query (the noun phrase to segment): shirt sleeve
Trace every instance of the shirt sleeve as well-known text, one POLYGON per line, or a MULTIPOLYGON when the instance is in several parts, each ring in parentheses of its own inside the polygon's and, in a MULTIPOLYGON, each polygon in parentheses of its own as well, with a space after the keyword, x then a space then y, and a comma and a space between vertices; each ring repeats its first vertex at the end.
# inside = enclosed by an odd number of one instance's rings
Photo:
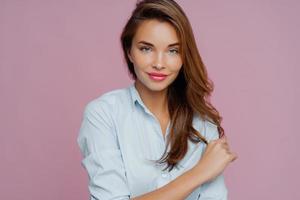
MULTIPOLYGON (((198 200, 227 200, 228 198, 228 191, 226 186, 224 177, 223 173, 222 173, 212 180, 207 182, 202 185, 202 189, 201 192, 198 197, 198 200)), ((214 140, 219 138, 219 133, 216 125, 211 123, 212 122, 206 122, 206 138, 208 141, 214 140)))
POLYGON ((90 200, 130 200, 130 193, 127 182, 126 173, 120 149, 117 141, 117 137, 108 105, 105 102, 93 101, 88 103, 84 110, 83 118, 79 133, 77 140, 81 152, 83 156, 81 163, 88 173, 89 181, 88 187, 90 194, 90 200))

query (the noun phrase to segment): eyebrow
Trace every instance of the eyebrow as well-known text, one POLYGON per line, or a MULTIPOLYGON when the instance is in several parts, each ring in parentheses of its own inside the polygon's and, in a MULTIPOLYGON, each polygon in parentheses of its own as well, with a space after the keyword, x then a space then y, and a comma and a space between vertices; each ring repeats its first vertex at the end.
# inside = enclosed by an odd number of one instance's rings
MULTIPOLYGON (((144 41, 141 41, 137 43, 140 44, 140 43, 143 44, 148 45, 153 47, 154 45, 148 42, 144 41)), ((171 47, 179 45, 181 43, 176 42, 176 43, 169 44, 168 47, 171 47)))

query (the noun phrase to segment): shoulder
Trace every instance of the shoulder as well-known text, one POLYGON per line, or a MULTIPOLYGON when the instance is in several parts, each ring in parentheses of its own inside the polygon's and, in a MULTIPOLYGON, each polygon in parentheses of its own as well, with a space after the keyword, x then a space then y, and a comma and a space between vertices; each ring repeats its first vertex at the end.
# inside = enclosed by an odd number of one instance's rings
POLYGON ((208 141, 208 142, 212 140, 218 139, 219 137, 218 126, 214 123, 208 120, 205 121, 206 127, 206 138, 208 141))
POLYGON ((91 100, 85 105, 84 112, 85 115, 95 114, 108 115, 112 115, 116 114, 118 108, 127 102, 128 102, 129 97, 128 90, 127 88, 119 88, 121 89, 116 89, 106 92, 103 93, 99 96, 94 99, 91 100))
POLYGON ((211 140, 217 139, 219 138, 219 134, 217 125, 214 123, 212 121, 209 117, 209 119, 205 119, 202 117, 198 115, 194 115, 194 122, 196 126, 196 129, 200 131, 200 132, 208 141, 209 142, 211 140))

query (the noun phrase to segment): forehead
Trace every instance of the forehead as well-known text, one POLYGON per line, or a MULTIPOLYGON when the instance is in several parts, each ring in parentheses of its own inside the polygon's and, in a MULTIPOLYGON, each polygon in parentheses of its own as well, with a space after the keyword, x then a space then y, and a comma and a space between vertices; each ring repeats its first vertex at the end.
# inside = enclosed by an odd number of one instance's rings
POLYGON ((154 20, 146 20, 141 23, 138 27, 132 42, 137 42, 142 41, 140 40, 146 41, 158 46, 160 45, 167 46, 174 43, 179 42, 179 39, 175 28, 168 22, 164 22, 153 19, 154 20))

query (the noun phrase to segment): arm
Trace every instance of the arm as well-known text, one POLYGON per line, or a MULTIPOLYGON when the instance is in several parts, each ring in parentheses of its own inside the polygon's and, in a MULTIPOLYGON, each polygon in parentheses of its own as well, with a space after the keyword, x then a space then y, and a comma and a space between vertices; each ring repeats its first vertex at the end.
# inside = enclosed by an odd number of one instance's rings
POLYGON ((225 186, 224 176, 222 172, 226 166, 231 160, 236 157, 227 152, 229 150, 226 143, 225 139, 220 140, 218 131, 216 126, 207 121, 205 130, 206 132, 206 137, 209 143, 203 153, 201 158, 195 166, 178 177, 168 184, 161 188, 152 192, 143 195, 133 199, 134 200, 150 200, 155 199, 159 200, 162 199, 167 200, 171 199, 178 200, 182 200, 189 196, 188 200, 189 199, 196 200, 227 200, 227 193, 228 193, 226 185, 225 186), (192 191, 201 185, 201 187, 194 192, 192 191), (193 192, 191 196, 188 195, 193 192))
POLYGON ((92 101, 85 108, 83 117, 77 141, 83 156, 82 165, 85 169, 88 175, 89 180, 88 185, 91 200, 128 200, 130 195, 124 166, 120 149, 118 145, 113 125, 113 120, 107 109, 110 109, 106 102, 102 101, 92 101))
POLYGON ((159 200, 184 200, 193 190, 201 185, 204 181, 204 180, 201 175, 202 174, 198 172, 198 168, 192 168, 164 186, 158 189, 148 193, 132 199, 133 200, 154 200, 152 199, 159 200))
POLYGON ((224 176, 225 175, 221 174, 211 181, 209 181, 202 185, 201 191, 198 200, 212 200, 210 199, 219 200, 227 200, 228 198, 228 191, 226 185, 225 186, 224 176))
MULTIPOLYGON (((112 117, 109 115, 110 111, 105 102, 98 102, 94 103, 90 103, 85 109, 84 116, 79 135, 77 140, 84 158, 83 157, 82 163, 89 175, 89 189, 92 200, 129 200, 131 195, 129 189, 124 165, 121 153, 118 144, 116 134, 114 130, 112 117)), ((207 181, 209 177, 220 171, 220 167, 214 167, 214 173, 207 173, 207 166, 204 165, 213 166, 210 160, 218 160, 222 154, 218 153, 218 149, 211 151, 209 158, 206 158, 204 163, 200 165, 198 164, 188 171, 179 176, 175 179, 161 188, 131 199, 136 200, 183 200, 197 187, 207 181), (216 157, 216 153, 221 155, 216 157)), ((212 145, 210 149, 214 149, 216 145, 212 145)))
MULTIPOLYGON (((199 196, 199 200, 215 199, 222 200, 227 200, 228 196, 228 190, 226 186, 223 171, 222 173, 216 176, 216 177, 202 185, 201 191, 199 196)), ((206 121, 204 127, 205 125, 205 130, 206 138, 208 141, 210 143, 219 139, 220 139, 218 130, 216 125, 208 121, 206 121)), ((219 164, 213 163, 210 164, 211 167, 207 166, 204 168, 215 168, 212 166, 216 166, 219 164)), ((221 160, 227 156, 225 153, 221 158, 220 158, 216 160, 221 160)), ((209 144, 206 148, 210 148, 209 146, 212 144, 209 144)), ((224 148, 229 150, 228 148, 224 148)))
MULTIPOLYGON (((77 141, 83 156, 82 163, 88 174, 89 178, 89 184, 88 186, 90 194, 92 200, 129 200, 131 195, 128 186, 125 169, 121 153, 117 141, 113 125, 113 120, 108 107, 104 102, 92 102, 87 105, 85 109, 82 123, 77 141)), ((202 183, 202 179, 195 170, 189 170, 169 183, 158 189, 140 196, 131 199, 136 200, 146 200, 151 199, 160 200, 180 200, 184 199, 197 187, 202 183)))

